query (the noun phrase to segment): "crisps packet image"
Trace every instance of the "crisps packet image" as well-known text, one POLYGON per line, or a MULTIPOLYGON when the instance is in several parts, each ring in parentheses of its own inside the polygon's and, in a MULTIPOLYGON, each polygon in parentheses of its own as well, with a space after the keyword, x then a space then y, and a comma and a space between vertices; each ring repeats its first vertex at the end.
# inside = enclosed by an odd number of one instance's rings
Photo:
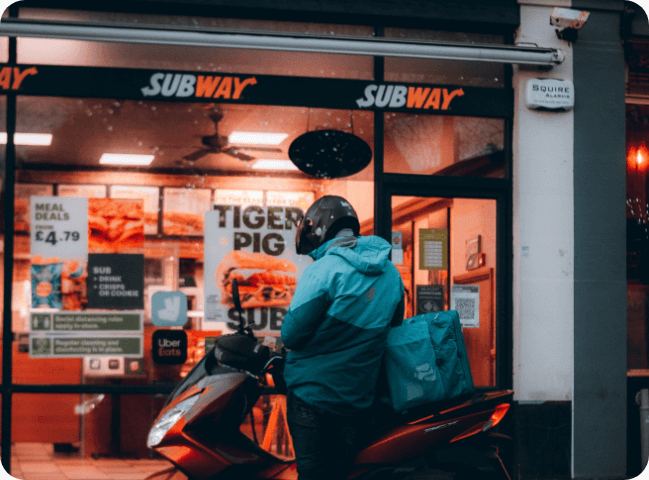
POLYGON ((47 259, 43 259, 39 254, 32 258, 31 273, 32 301, 32 308, 62 308, 62 295, 61 288, 63 264, 58 258, 47 259))

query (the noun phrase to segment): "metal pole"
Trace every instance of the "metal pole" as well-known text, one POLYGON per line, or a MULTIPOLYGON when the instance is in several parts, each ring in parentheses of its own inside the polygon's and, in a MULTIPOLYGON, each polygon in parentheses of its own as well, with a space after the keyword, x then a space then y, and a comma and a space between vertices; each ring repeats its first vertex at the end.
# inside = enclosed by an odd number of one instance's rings
POLYGON ((643 470, 645 469, 649 460, 649 389, 641 389, 636 396, 636 402, 640 407, 640 421, 641 443, 641 460, 642 462, 641 466, 643 470))
MULTIPOLYGON (((7 140, 5 155, 5 176, 3 180, 4 207, 4 249, 3 296, 2 359, 2 400, 0 456, 4 470, 10 474, 11 470, 12 398, 13 333, 12 324, 12 306, 14 235, 15 162, 15 147, 14 136, 16 128, 16 94, 7 94, 6 114, 7 140)), ((16 63, 17 58, 17 42, 16 38, 9 38, 9 63, 16 63)), ((10 17, 18 17, 18 9, 17 5, 12 5, 9 10, 10 17)))
POLYGON ((0 36, 13 36, 43 38, 55 38, 93 41, 235 48, 361 55, 380 57, 397 57, 442 59, 553 66, 563 62, 566 54, 560 49, 503 45, 479 45, 406 41, 394 39, 344 38, 321 37, 292 34, 274 34, 270 32, 239 32, 195 29, 189 30, 179 30, 158 26, 154 28, 125 26, 92 26, 76 24, 72 22, 48 22, 4 20, 0 24, 0 36))

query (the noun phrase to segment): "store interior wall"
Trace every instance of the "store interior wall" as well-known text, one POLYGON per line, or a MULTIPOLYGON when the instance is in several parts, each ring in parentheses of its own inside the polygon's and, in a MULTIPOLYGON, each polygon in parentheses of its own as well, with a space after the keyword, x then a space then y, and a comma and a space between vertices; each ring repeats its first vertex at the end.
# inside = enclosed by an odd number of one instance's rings
POLYGON ((485 267, 494 269, 494 276, 496 265, 496 202, 491 200, 455 198, 451 210, 451 223, 452 227, 451 248, 451 277, 462 274, 467 272, 466 266, 467 262, 466 255, 466 241, 479 235, 481 236, 481 250, 485 255, 485 267))

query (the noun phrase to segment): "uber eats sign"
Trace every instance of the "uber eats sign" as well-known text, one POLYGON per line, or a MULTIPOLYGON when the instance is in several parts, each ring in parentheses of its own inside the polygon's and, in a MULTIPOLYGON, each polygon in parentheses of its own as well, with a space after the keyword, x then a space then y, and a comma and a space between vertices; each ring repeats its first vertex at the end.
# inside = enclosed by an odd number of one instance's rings
POLYGON ((245 321, 258 333, 273 336, 280 335, 282 322, 290 304, 299 278, 304 270, 312 261, 310 257, 297 255, 295 251, 295 233, 298 224, 304 214, 304 208, 285 202, 269 202, 287 204, 283 205, 214 204, 212 211, 206 213, 205 224, 205 322, 224 322, 227 329, 237 330, 239 318, 234 306, 232 282, 236 278, 245 321))

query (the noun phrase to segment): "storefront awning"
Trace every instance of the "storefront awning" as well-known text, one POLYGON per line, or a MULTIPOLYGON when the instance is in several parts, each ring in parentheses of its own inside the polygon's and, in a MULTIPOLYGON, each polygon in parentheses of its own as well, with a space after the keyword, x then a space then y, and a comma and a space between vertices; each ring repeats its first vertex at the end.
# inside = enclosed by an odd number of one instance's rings
POLYGON ((193 46, 291 51, 302 52, 438 59, 552 66, 562 63, 565 57, 564 52, 560 49, 525 46, 495 45, 473 45, 469 44, 414 41, 391 39, 335 36, 330 37, 268 32, 199 29, 185 30, 160 26, 94 25, 63 22, 26 21, 3 18, 0 24, 0 36, 68 39, 73 40, 193 46))

